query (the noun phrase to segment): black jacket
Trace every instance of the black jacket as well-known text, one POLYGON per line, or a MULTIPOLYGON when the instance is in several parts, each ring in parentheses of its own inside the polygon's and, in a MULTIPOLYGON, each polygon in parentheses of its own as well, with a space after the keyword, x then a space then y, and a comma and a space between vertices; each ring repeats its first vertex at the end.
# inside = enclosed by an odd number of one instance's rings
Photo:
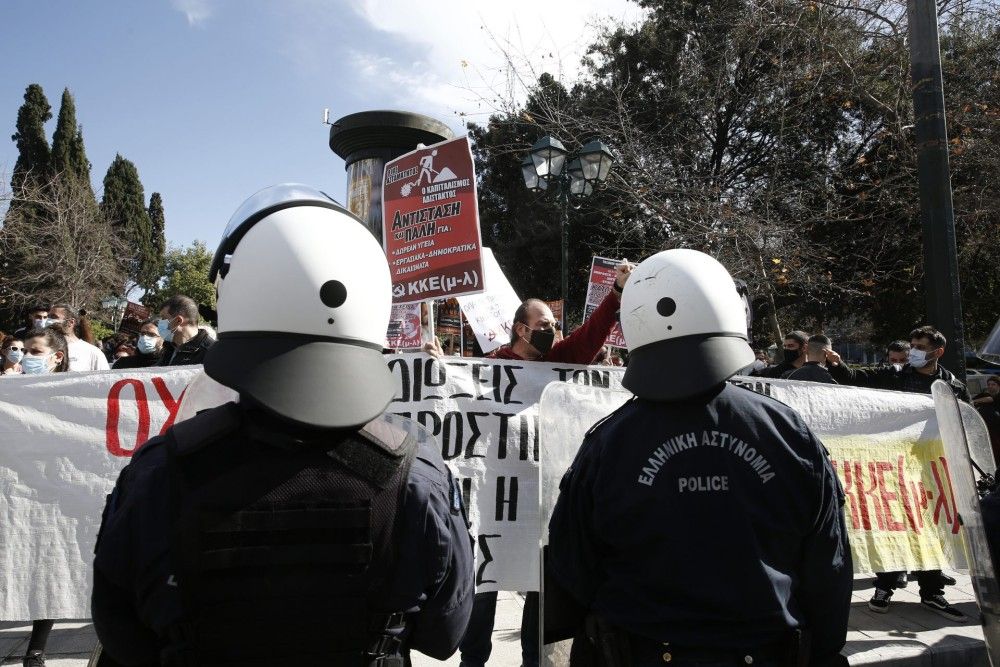
POLYGON ((837 384, 826 367, 817 362, 806 362, 801 368, 789 371, 782 375, 782 379, 787 379, 801 381, 806 381, 837 384))
POLYGON ((142 368, 161 365, 162 359, 162 350, 152 354, 143 354, 139 353, 134 355, 117 359, 112 365, 112 369, 117 370, 121 369, 142 368))
POLYGON ((932 375, 920 373, 908 363, 899 371, 892 367, 869 369, 853 369, 842 363, 829 367, 830 374, 839 384, 913 393, 931 394, 931 386, 935 380, 940 379, 949 384, 957 399, 971 403, 970 395, 966 386, 955 378, 953 374, 938 364, 936 373, 932 375))
POLYGON ((196 336, 179 347, 168 341, 164 341, 162 356, 158 366, 174 366, 202 364, 209 348, 215 343, 206 330, 201 329, 196 336))

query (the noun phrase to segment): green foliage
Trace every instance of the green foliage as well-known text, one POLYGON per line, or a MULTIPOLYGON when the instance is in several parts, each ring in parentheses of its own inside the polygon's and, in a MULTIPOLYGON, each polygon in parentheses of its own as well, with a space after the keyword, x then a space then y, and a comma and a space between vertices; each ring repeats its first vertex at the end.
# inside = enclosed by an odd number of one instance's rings
POLYGON ((165 228, 165 216, 161 194, 155 191, 151 196, 148 210, 151 226, 151 254, 149 271, 147 273, 147 280, 151 280, 146 286, 153 284, 163 275, 166 249, 165 228))
POLYGON ((86 155, 81 128, 77 123, 76 116, 75 102, 69 90, 64 89, 55 131, 53 137, 51 160, 51 173, 72 178, 83 187, 91 189, 90 176, 91 165, 86 155))
POLYGON ((14 168, 11 183, 15 199, 19 195, 25 184, 25 179, 32 179, 36 184, 44 181, 49 172, 50 150, 43 125, 52 118, 51 109, 40 84, 30 84, 26 90, 23 104, 18 110, 15 134, 11 137, 17 146, 19 155, 14 168))
POLYGON ((189 297, 199 304, 214 310, 216 303, 215 286, 209 281, 209 271, 213 256, 204 242, 196 240, 188 247, 171 247, 165 254, 165 267, 162 279, 156 287, 148 291, 143 298, 144 305, 158 311, 163 302, 175 295, 181 294, 189 297))
POLYGON ((93 333, 96 341, 102 341, 115 334, 115 330, 107 323, 101 320, 91 319, 90 322, 92 334, 93 333))
POLYGON ((127 245, 128 277, 133 284, 148 285, 155 281, 158 265, 155 254, 150 216, 146 208, 143 188, 135 164, 118 154, 108 169, 103 182, 103 197, 101 203, 101 211, 110 224, 112 229, 127 245))

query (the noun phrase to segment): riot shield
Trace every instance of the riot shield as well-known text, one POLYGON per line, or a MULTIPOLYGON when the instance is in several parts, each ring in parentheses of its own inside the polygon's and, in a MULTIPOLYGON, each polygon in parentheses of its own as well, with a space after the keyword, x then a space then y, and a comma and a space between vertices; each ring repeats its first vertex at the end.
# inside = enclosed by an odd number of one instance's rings
MULTIPOLYGON (((541 542, 543 546, 548 544, 548 522, 559 494, 559 483, 564 473, 572 462, 587 432, 592 426, 615 410, 632 396, 628 392, 567 383, 551 383, 543 392, 539 405, 539 445, 540 449, 539 478, 540 519, 542 523, 541 542)), ((546 644, 546 616, 549 615, 549 625, 565 627, 572 624, 573 602, 565 592, 550 591, 546 602, 546 578, 542 571, 540 592, 539 636, 542 642, 540 653, 543 665, 568 665, 568 642, 546 644)), ((557 631, 558 639, 563 640, 571 637, 557 631)))
POLYGON ((973 585, 982 615, 983 630, 989 656, 993 667, 1000 667, 1000 593, 982 516, 972 462, 972 452, 982 457, 982 452, 990 452, 989 436, 983 421, 972 407, 958 403, 949 385, 938 379, 931 388, 946 457, 950 464, 950 474, 962 528, 962 538, 971 572, 973 585))

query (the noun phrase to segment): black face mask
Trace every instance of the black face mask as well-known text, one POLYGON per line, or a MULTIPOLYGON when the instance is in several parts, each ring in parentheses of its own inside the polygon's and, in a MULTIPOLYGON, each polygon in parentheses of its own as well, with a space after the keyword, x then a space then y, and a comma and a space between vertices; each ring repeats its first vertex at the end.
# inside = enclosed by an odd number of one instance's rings
POLYGON ((783 358, 785 362, 790 364, 794 362, 800 355, 800 350, 795 350, 783 349, 783 358))
POLYGON ((546 355, 551 349, 554 343, 555 333, 551 328, 546 330, 531 330, 529 342, 542 356, 546 355))

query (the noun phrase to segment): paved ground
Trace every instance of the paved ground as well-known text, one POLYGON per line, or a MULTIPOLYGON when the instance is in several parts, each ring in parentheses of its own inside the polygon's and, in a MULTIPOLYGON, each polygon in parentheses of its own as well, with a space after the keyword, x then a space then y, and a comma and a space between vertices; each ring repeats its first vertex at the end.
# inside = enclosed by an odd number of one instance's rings
MULTIPOLYGON (((908 588, 895 592, 889 614, 872 613, 866 605, 872 593, 871 577, 856 578, 846 653, 853 666, 880 664, 899 667, 989 667, 978 613, 969 577, 955 574, 959 585, 948 589, 947 598, 971 617, 968 623, 957 623, 936 615, 919 604, 916 582, 911 582, 908 588)), ((515 593, 501 593, 498 600, 497 616, 493 637, 494 647, 490 665, 497 667, 517 667, 520 663, 520 625, 523 597, 515 593)), ((84 620, 57 622, 50 638, 47 664, 53 667, 86 667, 88 657, 96 641, 91 623, 84 620)), ((19 665, 30 633, 30 623, 0 623, 0 665, 19 665)), ((431 667, 435 665, 459 665, 458 654, 443 662, 414 653, 414 667, 431 667)), ((563 662, 557 658, 555 664, 563 662)))

